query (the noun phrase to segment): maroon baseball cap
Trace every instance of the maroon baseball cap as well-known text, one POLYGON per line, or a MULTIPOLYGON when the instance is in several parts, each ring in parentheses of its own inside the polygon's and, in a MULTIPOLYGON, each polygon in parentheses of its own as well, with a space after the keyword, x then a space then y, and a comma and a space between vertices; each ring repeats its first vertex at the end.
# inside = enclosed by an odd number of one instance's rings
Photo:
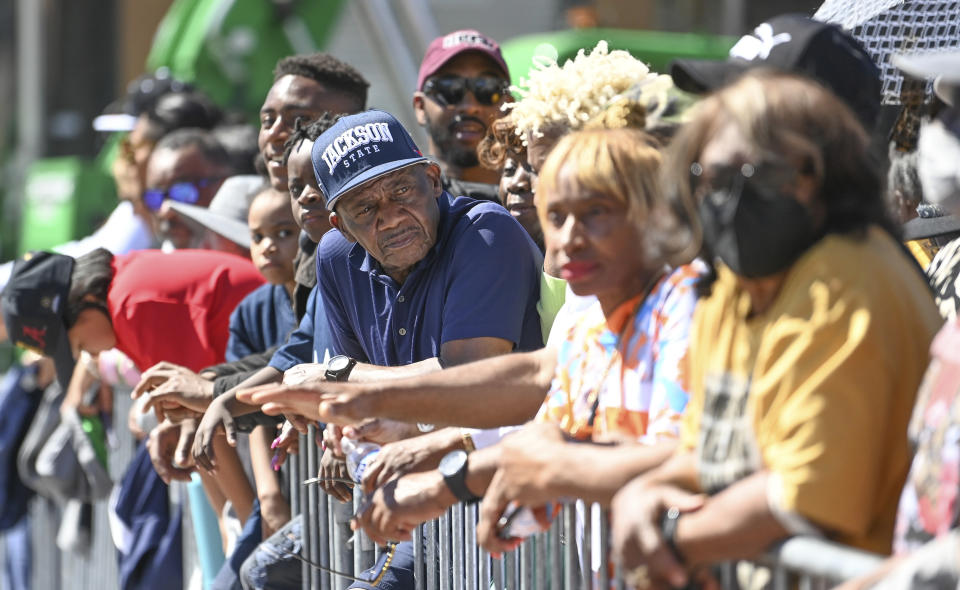
POLYGON ((469 51, 475 51, 484 54, 497 64, 509 80, 509 71, 501 53, 499 44, 491 38, 475 30, 469 29, 455 31, 444 36, 439 37, 433 40, 428 47, 418 73, 417 89, 422 90, 426 79, 434 74, 447 62, 461 53, 469 51))

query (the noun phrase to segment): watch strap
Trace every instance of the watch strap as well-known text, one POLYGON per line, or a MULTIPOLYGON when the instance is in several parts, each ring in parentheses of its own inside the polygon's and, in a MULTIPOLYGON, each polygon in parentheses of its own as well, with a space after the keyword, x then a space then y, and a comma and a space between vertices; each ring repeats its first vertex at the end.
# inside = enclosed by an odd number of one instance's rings
POLYGON ((337 370, 326 369, 324 375, 325 381, 342 382, 347 381, 353 369, 357 363, 356 359, 348 357, 348 364, 343 369, 337 370))
POLYGON ((444 482, 453 494, 460 502, 469 503, 475 503, 482 498, 473 494, 466 485, 466 477, 468 469, 468 461, 464 461, 461 467, 455 473, 449 474, 443 474, 444 482))
POLYGON ((677 527, 679 519, 682 514, 677 507, 669 507, 663 514, 661 521, 661 532, 664 542, 680 565, 685 565, 685 560, 678 548, 675 541, 677 527))

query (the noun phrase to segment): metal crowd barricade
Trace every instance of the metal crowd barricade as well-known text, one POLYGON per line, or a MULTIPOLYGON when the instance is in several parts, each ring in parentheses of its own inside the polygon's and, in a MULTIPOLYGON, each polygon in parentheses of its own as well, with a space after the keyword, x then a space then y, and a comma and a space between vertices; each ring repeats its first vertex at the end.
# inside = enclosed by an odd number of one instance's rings
MULTIPOLYGON (((476 543, 477 506, 456 505, 437 520, 426 523, 413 532, 415 590, 571 590, 585 588, 625 588, 618 570, 611 581, 607 566, 592 572, 593 546, 587 541, 578 551, 577 534, 577 509, 571 504, 562 507, 549 530, 527 539, 519 548, 495 560, 476 543)), ((728 563, 714 568, 723 589, 732 590, 762 587, 778 590, 831 588, 834 584, 871 572, 882 561, 882 557, 816 538, 794 537, 780 544, 755 562, 728 563), (758 580, 770 580, 761 586, 756 585, 758 580)), ((341 576, 304 564, 303 590, 343 590, 377 561, 379 551, 362 531, 352 532, 348 522, 360 504, 359 494, 355 494, 353 503, 343 504, 333 499, 314 486, 291 485, 291 502, 304 516, 302 555, 311 562, 349 576, 341 576)), ((297 484, 318 474, 319 453, 310 436, 301 439, 301 452, 291 466, 291 482, 297 484)), ((584 509, 582 531, 591 531, 595 519, 602 538, 597 563, 609 564, 609 525, 605 511, 596 520, 593 510, 584 509)))

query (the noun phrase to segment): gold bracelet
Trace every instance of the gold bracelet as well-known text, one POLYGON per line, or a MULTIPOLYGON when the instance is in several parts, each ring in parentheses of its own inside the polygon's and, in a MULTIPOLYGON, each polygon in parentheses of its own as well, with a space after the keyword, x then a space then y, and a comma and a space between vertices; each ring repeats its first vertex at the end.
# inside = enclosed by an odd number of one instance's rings
POLYGON ((468 454, 476 450, 476 447, 471 435, 471 433, 461 427, 460 432, 463 443, 464 449, 468 454))

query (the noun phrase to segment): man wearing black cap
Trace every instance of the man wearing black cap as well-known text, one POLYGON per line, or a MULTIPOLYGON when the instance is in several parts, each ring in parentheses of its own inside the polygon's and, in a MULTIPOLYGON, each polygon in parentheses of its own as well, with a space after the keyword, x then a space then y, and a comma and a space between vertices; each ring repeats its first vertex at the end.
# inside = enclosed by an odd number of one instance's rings
POLYGON ((752 33, 743 36, 731 49, 727 60, 674 60, 670 68, 670 74, 679 89, 698 94, 709 92, 733 81, 741 74, 753 68, 770 68, 808 76, 818 81, 847 103, 869 132, 874 128, 880 108, 880 81, 878 69, 860 44, 837 26, 814 20, 802 15, 788 14, 775 17, 757 26, 752 33))

